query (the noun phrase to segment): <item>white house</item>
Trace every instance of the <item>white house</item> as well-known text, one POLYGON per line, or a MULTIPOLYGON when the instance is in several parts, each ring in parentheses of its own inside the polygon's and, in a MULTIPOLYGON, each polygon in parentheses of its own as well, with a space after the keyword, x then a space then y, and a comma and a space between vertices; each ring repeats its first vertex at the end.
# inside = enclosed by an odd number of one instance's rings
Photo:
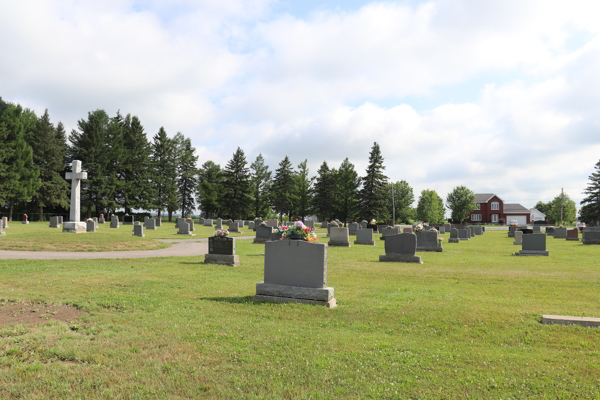
POLYGON ((545 221, 546 219, 546 215, 535 208, 532 208, 528 210, 531 212, 531 220, 534 221, 545 221))

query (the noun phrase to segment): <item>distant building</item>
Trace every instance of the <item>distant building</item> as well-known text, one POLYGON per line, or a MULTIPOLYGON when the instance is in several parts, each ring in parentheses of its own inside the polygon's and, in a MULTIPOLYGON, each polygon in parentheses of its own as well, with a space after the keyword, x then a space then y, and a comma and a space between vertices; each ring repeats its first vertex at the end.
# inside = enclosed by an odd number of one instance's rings
POLYGON ((474 223, 500 223, 500 219, 506 224, 513 220, 523 225, 531 223, 531 211, 517 203, 507 203, 494 193, 475 194, 476 209, 471 211, 468 220, 474 223))
POLYGON ((536 221, 545 221, 546 219, 546 215, 535 208, 532 208, 528 210, 531 212, 531 220, 535 222, 536 221))

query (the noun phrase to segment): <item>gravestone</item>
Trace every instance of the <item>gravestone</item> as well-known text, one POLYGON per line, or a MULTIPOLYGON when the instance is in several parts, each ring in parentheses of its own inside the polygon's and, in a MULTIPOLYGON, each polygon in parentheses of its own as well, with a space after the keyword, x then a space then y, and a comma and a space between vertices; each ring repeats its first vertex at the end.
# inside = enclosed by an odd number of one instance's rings
POLYGON ((144 230, 144 226, 138 221, 137 220, 135 224, 133 227, 133 231, 132 236, 141 237, 145 237, 144 230))
POLYGON ((483 235, 483 230, 481 226, 474 226, 473 229, 475 235, 483 235))
POLYGON ((238 225, 238 229, 240 229, 241 230, 244 226, 244 221, 242 220, 237 220, 233 222, 236 222, 238 225))
POLYGON ((151 218, 148 216, 144 216, 144 226, 146 226, 147 221, 151 218))
POLYGON ((211 219, 205 219, 204 222, 204 226, 208 226, 212 227, 213 225, 213 220, 211 219))
POLYGON ((267 226, 274 227, 272 228, 276 228, 278 227, 278 223, 276 219, 268 219, 267 224, 267 226))
POLYGON ((380 231, 382 235, 381 234, 380 240, 385 240, 386 237, 392 235, 400 234, 400 228, 398 227, 388 227, 386 226, 385 228, 381 228, 380 231))
POLYGON ((333 221, 329 223, 327 228, 328 230, 328 235, 327 235, 329 238, 330 234, 330 230, 335 227, 339 227, 338 226, 337 222, 333 221))
POLYGON ((417 245, 417 251, 443 252, 445 250, 438 239, 438 233, 435 231, 422 231, 416 233, 417 245))
POLYGON ((466 229, 458 229, 458 238, 461 240, 469 240, 469 231, 466 229))
POLYGON ((60 220, 59 217, 55 216, 51 217, 50 218, 49 223, 49 227, 52 228, 61 228, 60 220))
POLYGON ((273 228, 272 227, 273 231, 271 235, 271 241, 277 241, 282 240, 282 239, 284 232, 283 230, 280 231, 279 229, 273 228))
POLYGON ((156 217, 155 219, 156 223, 156 227, 161 227, 162 225, 162 221, 161 217, 156 217))
POLYGON ((195 224, 193 220, 192 219, 188 219, 190 220, 187 220, 187 222, 190 226, 190 230, 193 232, 196 231, 195 224))
POLYGON ((469 238, 473 238, 475 236, 474 231, 474 227, 472 226, 468 226, 467 228, 469 232, 468 231, 469 235, 469 238))
POLYGON ((351 247, 349 240, 349 232, 348 228, 344 227, 331 227, 329 237, 330 239, 328 243, 329 246, 347 247, 351 247))
POLYGON ((327 286, 328 245, 320 243, 315 243, 297 240, 284 240, 265 243, 264 281, 256 284, 256 293, 255 300, 262 301, 306 303, 316 305, 322 305, 332 308, 336 306, 336 300, 334 296, 334 288, 327 286))
POLYGON ((111 218, 111 228, 120 228, 120 224, 118 216, 114 215, 112 215, 111 218))
POLYGON ((176 220, 175 225, 176 223, 176 227, 177 229, 179 228, 181 223, 187 223, 187 221, 186 219, 181 217, 177 217, 176 220))
POLYGON ((533 233, 541 233, 541 228, 538 224, 538 226, 534 225, 533 228, 533 233))
POLYGON ((321 228, 324 229, 328 228, 328 223, 329 222, 325 221, 321 223, 321 228))
POLYGON ((316 229, 316 224, 314 220, 308 220, 306 221, 305 222, 305 226, 315 229, 316 229))
POLYGON ((92 217, 92 219, 96 224, 97 226, 98 224, 98 218, 96 217, 92 217))
POLYGON ((348 225, 349 233, 349 235, 356 235, 356 231, 358 230, 359 226, 359 224, 355 222, 353 222, 348 225))
POLYGON ((453 228, 451 224, 445 224, 444 227, 445 228, 445 232, 450 233, 451 229, 453 228))
POLYGON ((104 214, 101 213, 98 219, 98 223, 100 224, 104 224, 105 222, 104 214))
POLYGON ((385 241, 385 255, 380 255, 380 261, 385 262, 422 263, 420 256, 416 256, 417 246, 417 235, 410 233, 401 233, 403 234, 389 235, 385 241))
POLYGON ((8 228, 9 227, 8 224, 8 218, 6 217, 2 217, 3 224, 4 228, 8 228))
POLYGON ((72 160, 72 172, 67 172, 64 179, 71 180, 71 192, 70 215, 70 221, 63 224, 63 232, 74 233, 81 233, 86 232, 87 228, 86 223, 80 221, 80 198, 81 180, 87 180, 87 172, 83 172, 81 168, 82 164, 80 160, 72 160))
POLYGON ((376 245, 376 243, 373 239, 373 233, 372 229, 368 229, 364 228, 365 229, 358 229, 356 232, 356 239, 353 244, 362 245, 376 245))
POLYGON ((583 232, 583 238, 582 243, 585 245, 600 245, 600 231, 595 231, 587 230, 583 232))
POLYGON ((518 227, 516 231, 521 231, 524 235, 527 234, 533 234, 534 232, 532 228, 524 227, 518 227))
POLYGON ((437 228, 440 234, 444 234, 446 233, 445 228, 446 227, 442 225, 437 228))
POLYGON ((183 235, 194 236, 192 229, 191 224, 190 224, 186 222, 181 222, 179 225, 179 229, 177 232, 177 234, 183 235))
POLYGON ((576 228, 572 229, 570 229, 567 231, 567 235, 566 240, 569 241, 578 241, 579 239, 579 230, 576 228))
POLYGON ((458 229, 454 228, 453 227, 450 231, 450 236, 448 240, 448 243, 458 243, 460 242, 459 233, 458 229))
POLYGON ((546 234, 523 234, 522 243, 522 250, 517 253, 518 255, 529 256, 548 256, 549 253, 546 249, 546 234))
POLYGON ((254 231, 255 229, 255 225, 254 221, 249 221, 248 223, 248 227, 249 229, 254 231))
POLYGON ((237 222, 231 222, 229 226, 229 231, 233 233, 241 233, 239 223, 237 222))
POLYGON ((360 229, 367 229, 368 222, 366 220, 362 220, 360 223, 360 229))
POLYGON ((144 225, 145 229, 156 230, 156 219, 152 218, 148 218, 145 222, 144 225))
POLYGON ((240 262, 239 255, 236 255, 236 243, 235 238, 223 237, 209 237, 209 252, 204 257, 204 263, 209 264, 214 264, 234 266, 239 266, 240 262))
POLYGON ((566 239, 567 235, 567 228, 555 228, 553 236, 556 239, 566 239))
POLYGON ((374 233, 378 233, 378 225, 376 224, 367 224, 366 228, 368 229, 372 229, 374 233))
POLYGON ((6 234, 4 230, 4 218, 0 219, 0 236, 2 236, 6 235, 6 234))
POLYGON ((403 233, 413 233, 413 231, 412 227, 407 227, 403 228, 403 233))
POLYGON ((221 218, 217 218, 216 221, 215 225, 215 229, 218 230, 222 229, 222 220, 221 218))
POLYGON ((201 226, 205 225, 204 224, 204 220, 206 219, 202 218, 199 218, 198 224, 201 226))
POLYGON ((515 232, 515 241, 512 243, 515 245, 522 245, 522 242, 523 232, 519 230, 518 230, 516 231, 515 232))
POLYGON ((128 214, 125 214, 123 218, 123 225, 133 225, 134 221, 134 217, 128 214))
POLYGON ((513 225, 509 226, 508 233, 508 237, 514 237, 514 232, 516 231, 517 227, 518 226, 511 226, 513 225))
POLYGON ((551 226, 550 227, 546 227, 546 234, 550 236, 553 236, 555 228, 556 227, 551 226))
POLYGON ((272 240, 273 228, 269 226, 265 225, 259 225, 256 229, 256 236, 254 240, 253 239, 253 243, 259 244, 263 244, 268 241, 272 240))
POLYGON ((86 223, 86 232, 96 232, 97 228, 96 221, 92 220, 87 220, 86 223))

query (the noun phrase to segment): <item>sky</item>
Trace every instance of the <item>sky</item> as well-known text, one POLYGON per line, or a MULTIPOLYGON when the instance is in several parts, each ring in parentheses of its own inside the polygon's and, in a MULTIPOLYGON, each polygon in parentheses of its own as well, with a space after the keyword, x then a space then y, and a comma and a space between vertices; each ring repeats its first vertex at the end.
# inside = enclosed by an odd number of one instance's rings
POLYGON ((249 164, 261 153, 273 171, 287 154, 295 166, 306 159, 313 176, 324 161, 336 169, 346 157, 363 176, 374 141, 380 144, 387 175, 391 181, 407 180, 417 197, 423 189, 435 190, 443 199, 456 186, 465 185, 476 193, 497 193, 504 201, 532 208, 537 201, 549 201, 563 191, 579 204, 600 155, 600 5, 599 1, 505 0, 360 1, 224 0, 106 0, 101 2, 78 0, 0 0, 0 97, 42 114, 47 107, 53 124, 62 121, 68 133, 93 110, 104 109, 112 117, 119 110, 139 117, 150 140, 162 125, 171 137, 180 132, 191 138, 201 164, 210 160, 224 167, 238 147, 243 149, 249 164))

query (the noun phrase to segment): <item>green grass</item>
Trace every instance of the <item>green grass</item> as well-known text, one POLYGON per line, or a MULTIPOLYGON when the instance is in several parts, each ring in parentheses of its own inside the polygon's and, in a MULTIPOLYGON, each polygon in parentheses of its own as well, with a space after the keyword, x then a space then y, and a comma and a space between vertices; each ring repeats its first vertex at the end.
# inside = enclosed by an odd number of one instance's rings
MULTIPOLYGON (((137 250, 149 250, 169 247, 170 244, 158 242, 151 239, 188 239, 206 238, 213 235, 214 228, 195 225, 196 229, 195 236, 178 235, 174 223, 163 222, 162 226, 154 230, 145 229, 145 238, 132 236, 132 226, 121 224, 119 229, 111 229, 109 223, 99 224, 97 232, 76 234, 63 233, 61 229, 49 228, 47 222, 31 222, 27 225, 17 222, 9 222, 9 228, 5 229, 6 235, 0 237, 0 250, 54 251, 114 251, 137 250)), ((236 233, 229 234, 233 237, 248 236, 255 236, 254 232, 246 228, 242 230, 242 234, 236 233)))
POLYGON ((69 325, 53 321, 39 326, 0 326, 0 398, 88 399, 181 398, 232 399, 379 399, 414 398, 447 399, 463 398, 500 399, 547 398, 600 399, 600 329, 539 324, 541 314, 562 314, 600 317, 599 289, 600 285, 600 247, 548 238, 550 257, 517 257, 510 254, 518 249, 504 231, 493 231, 457 245, 444 242, 445 253, 420 253, 425 264, 378 263, 384 242, 378 240, 376 247, 329 248, 329 285, 335 288, 338 307, 333 309, 308 305, 257 303, 251 299, 263 273, 263 246, 239 239, 236 248, 243 264, 237 268, 203 264, 201 257, 75 261, 0 260, 0 300, 70 304, 87 311, 88 315, 69 325))

